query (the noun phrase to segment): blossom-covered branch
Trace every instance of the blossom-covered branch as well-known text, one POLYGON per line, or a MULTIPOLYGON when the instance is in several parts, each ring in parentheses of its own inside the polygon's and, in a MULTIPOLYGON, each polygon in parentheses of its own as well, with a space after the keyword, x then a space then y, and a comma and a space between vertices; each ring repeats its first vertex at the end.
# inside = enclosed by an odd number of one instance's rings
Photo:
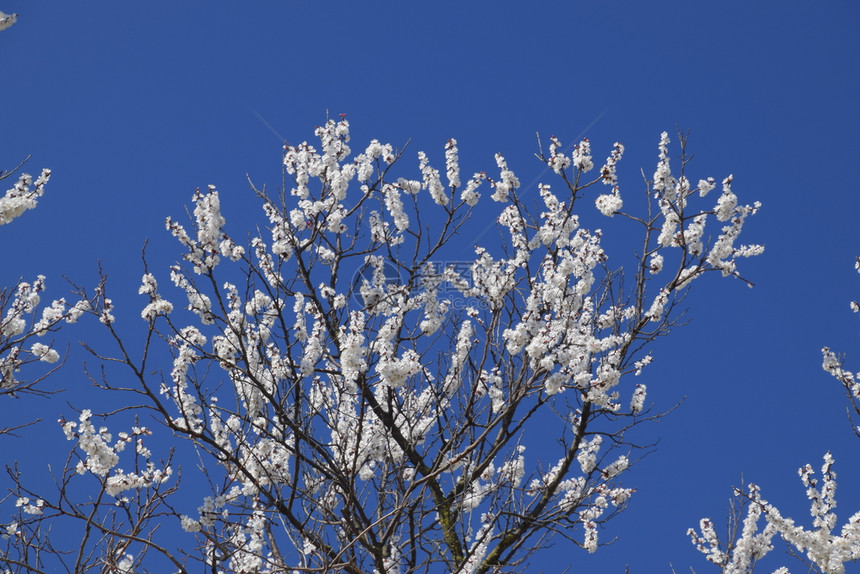
MULTIPOLYGON (((692 529, 688 531, 694 544, 710 561, 721 567, 723 574, 751 573, 756 561, 772 550, 771 540, 777 533, 800 554, 805 556, 807 566, 825 574, 843 574, 846 563, 860 561, 860 510, 851 516, 838 534, 834 533, 837 519, 835 511, 836 474, 833 469, 834 459, 828 451, 824 456, 820 479, 815 478, 813 468, 808 464, 797 470, 811 503, 812 529, 808 530, 782 515, 779 509, 762 498, 758 486, 751 484, 746 495, 736 488, 736 496, 745 496, 747 512, 741 536, 736 540, 727 541, 728 547, 722 547, 710 519, 701 519, 699 533, 692 529), (757 532, 757 524, 762 515, 767 522, 763 532, 757 532)), ((858 404, 860 397, 860 372, 856 375, 844 368, 842 360, 825 346, 822 351, 824 356, 823 369, 844 385, 855 414, 860 415, 858 404)), ((853 300, 849 307, 855 312, 860 311, 860 305, 853 300)), ((788 574, 788 567, 776 569, 775 574, 788 574)), ((855 270, 860 271, 860 257, 855 262, 855 270)), ((854 426, 854 432, 860 437, 860 427, 854 426)))
MULTIPOLYGON (((808 464, 797 470, 811 503, 810 511, 813 529, 808 530, 782 515, 778 508, 762 498, 759 487, 753 484, 749 485, 749 492, 745 495, 738 489, 735 496, 745 496, 748 502, 741 535, 737 540, 728 542, 729 546, 723 549, 710 519, 701 519, 699 533, 691 528, 688 532, 694 545, 704 554, 709 561, 719 566, 724 574, 744 574, 752 572, 756 562, 773 549, 772 538, 778 534, 808 560, 807 565, 825 574, 844 574, 846 563, 860 561, 860 512, 855 513, 841 529, 839 533, 835 533, 837 518, 835 511, 836 474, 833 470, 834 458, 827 452, 821 471, 821 479, 816 478, 813 468, 808 464), (762 531, 758 533, 758 522, 762 516, 767 523, 762 531)), ((788 567, 780 567, 773 574, 789 574, 788 567)))
MULTIPOLYGON (((55 300, 47 306, 40 306, 41 298, 45 288, 45 277, 39 274, 34 281, 20 281, 12 288, 0 288, 0 395, 26 391, 40 392, 35 388, 50 372, 31 378, 21 378, 20 371, 26 365, 39 362, 54 364, 60 360, 60 355, 51 341, 46 341, 46 335, 57 331, 62 323, 74 323, 88 307, 85 299, 69 305, 64 298, 55 300)), ((0 226, 9 223, 36 205, 52 172, 45 168, 35 181, 28 173, 21 174, 13 186, 0 200, 0 226)), ((14 175, 22 166, 23 162, 10 172, 0 172, 0 181, 14 175)), ((0 434, 9 429, 1 429, 0 434)))

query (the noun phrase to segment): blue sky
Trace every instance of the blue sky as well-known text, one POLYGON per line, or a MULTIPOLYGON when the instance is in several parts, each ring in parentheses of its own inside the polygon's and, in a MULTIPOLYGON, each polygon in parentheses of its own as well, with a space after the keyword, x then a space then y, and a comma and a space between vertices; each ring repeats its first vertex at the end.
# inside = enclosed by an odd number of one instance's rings
MULTIPOLYGON (((464 172, 495 169, 493 153, 502 152, 523 183, 554 180, 534 158, 536 132, 570 143, 585 132, 600 160, 617 140, 628 148, 619 173, 622 193, 641 194, 640 168, 653 174, 660 131, 691 130, 692 177, 734 175, 734 190, 743 202, 762 201, 763 209, 745 227, 746 242, 766 243, 766 254, 743 263, 742 271, 757 287, 707 278, 688 299, 693 323, 655 346, 655 363, 646 373, 651 398, 667 408, 685 396, 685 404, 661 423, 643 430, 642 441, 661 441, 624 482, 639 489, 629 508, 602 533, 619 541, 591 556, 562 542, 534 566, 553 573, 556 564, 574 563, 572 571, 655 572, 709 570, 683 533, 705 515, 722 522, 732 487, 743 479, 761 484, 766 498, 800 521, 809 510, 795 469, 808 462, 817 467, 828 448, 836 459, 842 520, 860 508, 860 442, 849 433, 841 387, 820 369, 822 345, 849 353, 849 364, 860 369, 860 324, 847 305, 860 291, 853 260, 860 252, 860 195, 855 178, 860 127, 860 8, 854 2, 582 2, 442 1, 424 3, 265 1, 244 4, 220 2, 6 2, 0 9, 21 14, 18 23, 0 34, 0 167, 9 169, 30 153, 29 172, 50 166, 54 173, 39 208, 0 230, 0 285, 45 273, 50 294, 63 295, 64 275, 83 285, 95 284, 99 259, 109 275, 119 318, 132 322, 138 316, 141 245, 149 238, 153 267, 161 276, 179 252, 162 226, 165 216, 182 217, 195 188, 215 183, 221 192, 229 229, 244 232, 264 223, 246 177, 273 190, 280 186, 282 137, 293 143, 313 139, 313 127, 346 112, 357 149, 373 137, 399 146, 412 138, 404 166, 422 149, 439 163, 447 138, 458 138, 464 172)), ((52 400, 19 399, 14 410, 52 420, 93 393, 79 367, 83 357, 74 347, 67 368, 49 384, 68 389, 52 400)), ((3 458, 44 469, 44 459, 10 451, 6 441, 3 458)), ((54 425, 46 422, 33 431, 42 441, 62 441, 54 425)), ((629 257, 635 245, 619 242, 609 256, 629 257)), ((67 331, 64 336, 86 338, 86 331, 67 331)), ((497 215, 488 201, 487 222, 497 215)))

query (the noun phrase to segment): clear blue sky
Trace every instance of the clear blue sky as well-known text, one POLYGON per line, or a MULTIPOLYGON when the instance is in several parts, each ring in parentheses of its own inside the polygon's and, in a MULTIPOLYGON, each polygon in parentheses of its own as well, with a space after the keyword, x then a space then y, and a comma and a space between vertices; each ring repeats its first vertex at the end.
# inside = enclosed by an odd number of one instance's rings
MULTIPOLYGON (((274 190, 280 185, 281 136, 294 143, 308 138, 326 115, 348 114, 357 148, 373 137, 399 145, 412 138, 406 164, 422 149, 438 160, 448 137, 459 140, 464 172, 495 169, 493 154, 501 151, 525 184, 544 170, 533 157, 536 131, 570 142, 586 129, 597 158, 603 159, 615 140, 628 147, 620 172, 622 193, 641 194, 640 167, 653 174, 660 131, 691 130, 692 177, 734 175, 734 190, 744 202, 761 201, 764 209, 746 225, 746 242, 766 243, 766 255, 743 263, 743 271, 757 286, 705 278, 688 300, 693 323, 656 345, 655 364, 643 375, 658 406, 667 408, 685 396, 684 406, 639 436, 643 442, 660 440, 656 450, 626 477, 625 485, 639 488, 629 508, 601 534, 619 541, 591 556, 562 542, 533 567, 554 573, 572 561, 572 572, 668 572, 671 561, 678 572, 710 568, 690 545, 684 531, 706 515, 722 523, 732 486, 743 479, 761 484, 765 497, 805 524, 809 508, 795 469, 808 462, 817 467, 828 448, 836 457, 842 521, 860 507, 860 442, 849 433, 841 387, 820 369, 822 345, 849 353, 851 365, 860 369, 860 323, 847 304, 860 296, 860 278, 853 270, 854 255, 860 255, 858 168, 860 121, 860 8, 855 2, 589 2, 439 1, 430 3, 270 1, 248 2, 7 2, 0 9, 21 14, 18 23, 0 34, 0 167, 9 169, 30 153, 29 172, 50 166, 54 173, 40 207, 0 230, 0 285, 45 273, 51 296, 64 294, 63 274, 82 284, 94 284, 99 259, 108 273, 120 320, 139 321, 140 248, 148 237, 155 272, 162 275, 179 253, 162 226, 165 216, 182 216, 194 189, 212 183, 220 188, 229 228, 239 236, 263 221, 245 176, 274 190)), ((65 370, 49 384, 68 389, 52 400, 24 398, 0 406, 51 420, 70 412, 64 401, 86 408, 93 392, 79 369, 83 356, 75 349, 65 370)), ((42 469, 45 461, 10 449, 4 438, 3 459, 42 469)), ((33 431, 42 441, 65 442, 52 422, 33 431)), ((629 257, 634 245, 618 244, 617 258, 629 257)), ((65 331, 73 339, 85 331, 65 331)))

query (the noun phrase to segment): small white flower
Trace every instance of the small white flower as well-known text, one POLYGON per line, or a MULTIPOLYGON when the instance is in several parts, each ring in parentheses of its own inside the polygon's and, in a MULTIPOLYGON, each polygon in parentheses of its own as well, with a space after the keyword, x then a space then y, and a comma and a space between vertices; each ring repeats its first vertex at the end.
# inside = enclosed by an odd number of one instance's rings
POLYGON ((12 25, 17 21, 18 14, 6 14, 0 11, 0 31, 10 27, 12 25))
POLYGON ((30 504, 30 499, 27 497, 19 497, 16 502, 16 507, 22 507, 22 511, 26 514, 33 515, 41 515, 43 512, 43 508, 45 503, 43 499, 38 499, 35 504, 30 504))
POLYGON ((574 146, 574 150, 572 154, 572 159, 575 167, 583 172, 587 172, 591 170, 594 165, 592 160, 590 144, 588 139, 583 139, 578 145, 574 146))
POLYGON ((654 275, 659 274, 663 267, 664 259, 662 255, 656 253, 652 255, 649 264, 649 268, 650 274, 654 275))
POLYGON ((116 567, 119 574, 134 574, 134 559, 133 555, 126 553, 116 567))
POLYGON ((11 537, 15 536, 19 534, 19 522, 13 522, 5 526, 5 530, 2 535, 2 539, 7 539, 11 537))
POLYGON ((595 205, 602 214, 606 216, 611 217, 623 207, 623 202, 618 192, 618 188, 615 188, 612 194, 600 194, 595 201, 595 205))
POLYGON ((49 363, 56 363, 59 359, 59 355, 57 351, 41 343, 34 343, 31 348, 31 353, 41 361, 49 363))
POLYGON ((201 529, 201 523, 185 515, 181 515, 181 525, 184 531, 189 532, 199 532, 201 529))
POLYGON ((633 414, 637 414, 642 411, 647 392, 647 387, 643 384, 637 384, 630 402, 630 409, 633 414))

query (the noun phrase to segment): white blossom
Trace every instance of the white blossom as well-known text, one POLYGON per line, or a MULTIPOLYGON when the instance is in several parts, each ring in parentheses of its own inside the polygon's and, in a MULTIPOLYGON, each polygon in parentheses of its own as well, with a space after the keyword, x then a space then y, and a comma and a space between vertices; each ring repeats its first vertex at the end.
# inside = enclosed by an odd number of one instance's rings
POLYGON ((34 343, 31 348, 31 352, 41 361, 49 363, 56 363, 59 359, 59 355, 57 351, 41 343, 34 343))
POLYGON ((77 438, 79 447, 88 455, 79 465, 79 473, 87 470, 99 476, 105 476, 118 464, 119 460, 114 448, 108 444, 112 437, 105 430, 97 431, 90 421, 92 415, 91 411, 86 409, 81 412, 79 419, 80 423, 75 434, 68 438, 77 438))
POLYGON ((601 194, 595 201, 596 206, 601 213, 606 216, 611 217, 623 207, 623 202, 616 186, 611 194, 601 194))
POLYGON ((487 179, 486 173, 480 172, 482 173, 475 173, 472 178, 470 178, 465 187, 461 192, 460 199, 468 205, 474 207, 477 203, 481 195, 476 191, 483 181, 487 179))
MULTIPOLYGON (((439 205, 447 205, 449 201, 448 197, 442 184, 438 170, 430 166, 428 158, 424 152, 418 152, 419 162, 419 167, 422 173, 423 179, 423 187, 428 189, 435 203, 439 205)), ((449 172, 449 180, 451 175, 449 172)))
POLYGON ((726 221, 731 218, 735 211, 737 204, 737 198, 731 190, 731 183, 734 176, 730 175, 723 180, 723 193, 718 200, 716 208, 716 216, 719 221, 726 221))
POLYGON ((601 168, 601 179, 604 184, 613 186, 617 186, 617 177, 616 170, 618 161, 620 161, 624 151, 624 147, 621 143, 615 142, 613 145, 613 150, 607 158, 605 165, 601 168))
POLYGON ((699 189, 699 193, 700 197, 704 197, 712 190, 716 187, 716 185, 713 176, 708 178, 699 180, 697 187, 699 189))
POLYGON ((20 525, 18 521, 13 521, 4 527, 2 535, 2 539, 8 540, 10 538, 18 536, 20 533, 19 527, 20 525))
POLYGON ((660 141, 658 146, 659 152, 659 158, 658 165, 653 177, 653 187, 654 191, 666 198, 669 202, 675 200, 675 187, 677 183, 676 179, 671 175, 670 162, 668 154, 668 145, 670 142, 667 132, 662 132, 660 141))
POLYGON ((579 170, 583 172, 589 172, 594 166, 591 154, 591 149, 589 139, 583 139, 578 145, 574 146, 574 150, 572 156, 573 165, 579 170))
POLYGON ((495 192, 490 196, 494 201, 501 202, 507 201, 508 195, 520 187, 520 182, 511 170, 510 171, 504 158, 501 154, 496 154, 495 157, 497 165, 501 171, 500 181, 494 182, 495 192))
POLYGON ((400 231, 406 230, 409 225, 409 220, 408 216, 404 210, 403 202, 400 198, 400 194, 398 188, 393 185, 386 185, 383 189, 386 208, 393 219, 395 227, 400 231))
POLYGON ((456 188, 460 186, 460 173, 457 140, 452 138, 447 141, 445 148, 446 168, 446 174, 450 188, 456 188))
POLYGON ((201 531, 201 523, 185 515, 181 515, 181 525, 184 531, 192 533, 201 531))
POLYGON ((658 274, 662 270, 664 261, 663 255, 658 253, 654 253, 651 257, 649 261, 648 267, 650 274, 654 275, 658 274))
POLYGON ((114 309, 111 298, 104 298, 102 309, 99 315, 99 321, 106 325, 110 325, 115 322, 115 318, 112 312, 114 309))
POLYGON ((582 472, 586 474, 590 473, 596 467, 597 455, 602 443, 602 435, 596 435, 589 441, 583 441, 576 458, 580 465, 582 472))
POLYGON ((640 383, 636 385, 630 403, 630 409, 633 414, 637 414, 642 411, 647 391, 646 385, 640 383))
POLYGON ((6 14, 0 11, 0 30, 4 30, 8 28, 12 25, 17 21, 18 14, 6 14))
POLYGON ((34 504, 31 504, 30 498, 25 496, 26 497, 19 497, 16 501, 15 506, 21 508, 23 513, 30 515, 42 515, 45 503, 45 501, 41 499, 37 499, 34 504))
POLYGON ((548 166, 557 174, 559 175, 567 168, 571 165, 571 158, 566 156, 562 153, 559 153, 559 150, 562 146, 561 142, 553 135, 550 140, 550 144, 549 148, 550 152, 550 156, 547 162, 548 166))
MULTIPOLYGON (((0 199, 0 225, 8 224, 28 210, 36 207, 38 199, 43 195, 45 185, 49 180, 51 173, 51 169, 43 169, 39 177, 34 181, 30 174, 22 174, 12 188, 6 191, 5 196, 0 199)), ((14 23, 16 15, 0 15, 0 31, 14 23)))
POLYGON ((127 553, 122 556, 121 560, 117 563, 115 571, 119 574, 135 574, 134 563, 134 555, 127 553))

